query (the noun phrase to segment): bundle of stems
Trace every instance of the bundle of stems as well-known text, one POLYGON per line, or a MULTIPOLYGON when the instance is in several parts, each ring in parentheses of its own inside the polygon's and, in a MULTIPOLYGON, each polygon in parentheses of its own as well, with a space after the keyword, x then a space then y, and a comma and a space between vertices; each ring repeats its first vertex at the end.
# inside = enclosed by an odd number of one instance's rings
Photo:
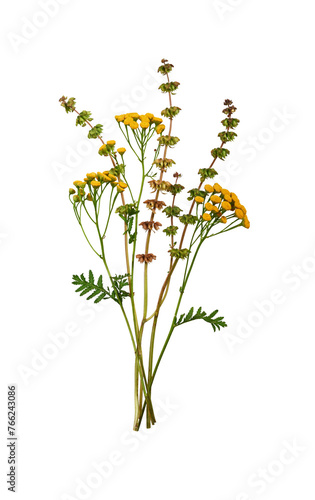
POLYGON ((224 100, 224 118, 221 123, 226 129, 218 134, 222 144, 211 151, 212 159, 210 167, 198 169, 199 182, 197 187, 188 190, 190 205, 189 213, 183 214, 177 203, 178 196, 185 188, 178 182, 181 175, 177 172, 173 174, 174 182, 165 180, 168 170, 176 163, 167 157, 168 151, 179 142, 179 138, 172 135, 174 119, 182 109, 173 105, 172 98, 180 84, 169 77, 174 67, 164 58, 157 71, 166 77, 166 82, 161 84, 159 89, 168 96, 168 106, 160 114, 169 121, 168 132, 164 136, 165 126, 162 118, 151 113, 141 114, 135 112, 114 116, 130 149, 141 165, 141 177, 136 194, 128 179, 125 157, 126 149, 122 147, 116 149, 116 141, 110 139, 105 143, 102 137, 103 128, 101 124, 93 126, 91 112, 85 111, 77 112, 75 98, 61 97, 60 101, 65 110, 76 114, 76 125, 89 127, 88 138, 101 140, 99 153, 110 161, 109 170, 87 173, 83 180, 74 181, 75 188, 69 188, 69 197, 76 218, 85 238, 93 251, 103 261, 109 285, 104 286, 102 274, 96 281, 91 269, 87 278, 82 274, 73 276, 73 284, 77 286, 76 291, 97 303, 103 300, 113 299, 120 309, 130 336, 135 357, 134 380, 134 403, 135 409, 133 429, 139 430, 145 411, 147 428, 156 423, 152 399, 152 386, 167 346, 176 327, 188 322, 200 319, 210 324, 215 331, 227 325, 216 309, 209 314, 200 307, 195 311, 193 307, 186 313, 179 314, 182 299, 196 259, 204 242, 210 238, 237 228, 250 226, 246 210, 235 193, 221 187, 218 183, 204 184, 206 180, 214 178, 217 174, 214 165, 217 159, 224 160, 230 152, 224 146, 236 137, 235 129, 240 121, 232 116, 237 109, 229 99, 224 100), (152 313, 148 313, 148 281, 149 267, 157 258, 150 250, 152 236, 163 225, 155 219, 159 212, 164 214, 171 224, 162 230, 170 240, 166 273, 158 289, 156 305, 152 313), (169 330, 156 360, 154 356, 155 340, 161 309, 169 293, 171 281, 180 260, 185 262, 177 303, 171 318, 169 330), (126 274, 113 275, 108 260, 109 249, 105 248, 105 239, 111 219, 118 216, 122 221, 126 274), (143 300, 141 317, 137 308, 135 289, 135 273, 138 263, 143 265, 143 300), (147 370, 143 353, 143 340, 146 326, 151 322, 147 370), (146 157, 148 144, 156 133, 158 145, 154 150, 153 159, 147 166, 146 157), (136 253, 140 226, 146 233, 143 253, 136 253), (143 201, 143 193, 147 179, 155 197, 143 201), (96 230, 98 245, 92 243, 86 227, 86 222, 96 230), (150 214, 149 219, 138 223, 143 203, 150 214), (171 196, 169 206, 162 200, 162 196, 171 196), (126 301, 130 301, 132 317, 127 312, 126 301), (101 208, 106 203, 106 216, 102 217, 101 208), (178 245, 174 240, 177 233, 180 237, 178 245), (127 193, 129 198, 127 204, 125 197, 127 193))

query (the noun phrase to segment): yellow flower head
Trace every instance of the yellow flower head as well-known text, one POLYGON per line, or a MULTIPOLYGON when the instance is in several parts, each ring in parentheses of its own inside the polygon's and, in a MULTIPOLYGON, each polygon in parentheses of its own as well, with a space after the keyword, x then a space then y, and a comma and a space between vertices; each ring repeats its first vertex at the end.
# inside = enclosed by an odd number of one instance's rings
POLYGON ((202 216, 202 218, 206 221, 210 221, 211 219, 211 215, 207 213, 204 213, 202 216))
POLYGON ((233 201, 235 202, 239 202, 239 199, 236 194, 231 192, 230 195, 233 201))
POLYGON ((219 211, 218 207, 215 206, 208 202, 205 205, 206 210, 211 211, 217 212, 219 211))
POLYGON ((157 134, 161 134, 165 129, 165 125, 163 124, 161 124, 157 126, 156 129, 157 134))
POLYGON ((224 193, 224 200, 230 203, 232 202, 232 199, 230 195, 226 193, 225 195, 224 193))
POLYGON ((120 187, 119 183, 117 186, 117 190, 119 194, 120 193, 124 192, 124 188, 120 187))
POLYGON ((132 112, 134 113, 129 113, 125 116, 129 116, 135 120, 136 120, 138 119, 140 115, 138 113, 132 112))
POLYGON ((225 189, 221 189, 221 193, 225 196, 226 195, 230 195, 230 194, 229 190, 225 189))
POLYGON ((221 222, 225 224, 227 223, 227 218, 224 216, 223 215, 220 219, 221 222))
POLYGON ((95 188, 96 189, 101 186, 101 183, 98 181, 91 181, 91 186, 95 188))
POLYGON ((74 181, 73 184, 74 185, 78 188, 81 188, 85 187, 86 183, 87 182, 79 181, 74 181))
POLYGON ((128 117, 124 119, 124 123, 125 125, 129 125, 134 121, 132 117, 128 116, 126 116, 128 117))
POLYGON ((116 115, 115 118, 117 122, 123 122, 125 118, 125 117, 124 113, 123 115, 116 115))
POLYGON ((75 194, 76 191, 72 188, 69 188, 69 192, 70 196, 71 194, 75 194))
POLYGON ((127 184, 121 181, 118 183, 118 187, 119 186, 124 189, 127 188, 127 184))
POLYGON ((204 202, 204 198, 200 196, 196 196, 195 199, 196 203, 202 203, 204 202))
POLYGON ((206 191, 206 192, 210 193, 214 191, 213 185, 212 187, 210 184, 206 184, 204 187, 206 191))
POLYGON ((114 146, 116 143, 117 142, 113 140, 109 140, 108 142, 107 140, 107 145, 110 146, 114 146))
POLYGON ((250 229, 250 223, 246 215, 245 214, 243 221, 243 223, 244 227, 248 229, 249 227, 250 229))
POLYGON ((94 172, 90 173, 87 173, 86 176, 88 179, 89 180, 94 180, 96 176, 96 173, 94 172))
POLYGON ((245 214, 243 212, 241 209, 236 209, 235 212, 236 217, 240 219, 243 219, 245 214))
POLYGON ((223 206, 221 207, 225 210, 231 210, 231 204, 229 202, 225 201, 223 201, 221 206, 223 206))
POLYGON ((123 155, 126 151, 126 149, 124 148, 118 148, 117 151, 120 155, 123 155))
POLYGON ((90 181, 89 180, 86 176, 83 180, 86 182, 90 181))
POLYGON ((97 178, 100 182, 104 182, 106 179, 105 180, 105 175, 103 173, 99 172, 97 174, 97 178))
POLYGON ((140 125, 142 129, 146 129, 149 128, 150 124, 149 121, 142 121, 141 120, 140 125))
POLYGON ((153 117, 151 121, 153 121, 151 122, 157 125, 161 124, 163 121, 163 119, 158 117, 153 117))
POLYGON ((217 192, 221 192, 222 190, 221 186, 217 183, 215 183, 214 186, 213 185, 215 191, 217 192))
POLYGON ((133 130, 137 129, 139 126, 139 125, 136 121, 132 121, 130 124, 130 128, 133 130))
POLYGON ((246 208, 242 205, 241 204, 239 208, 243 211, 244 214, 248 213, 247 212, 246 208))
POLYGON ((154 114, 150 113, 146 113, 145 116, 150 120, 152 120, 154 118, 154 114))
POLYGON ((109 173, 108 176, 109 177, 111 182, 114 181, 118 180, 116 179, 118 178, 114 175, 109 173))
POLYGON ((93 199, 90 193, 88 193, 86 197, 87 200, 89 201, 93 201, 93 199))
POLYGON ((216 204, 219 203, 221 203, 221 198, 217 195, 212 195, 210 198, 211 201, 216 204))
POLYGON ((111 182, 111 180, 109 176, 105 174, 104 175, 104 180, 107 182, 111 182))

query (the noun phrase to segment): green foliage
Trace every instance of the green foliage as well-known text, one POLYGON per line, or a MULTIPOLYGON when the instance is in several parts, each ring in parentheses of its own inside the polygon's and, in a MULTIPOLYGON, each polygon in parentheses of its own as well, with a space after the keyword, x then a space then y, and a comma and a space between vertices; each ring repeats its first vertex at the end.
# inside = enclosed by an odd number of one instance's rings
POLYGON ((195 320, 201 319, 210 324, 215 332, 217 328, 219 331, 221 327, 226 327, 227 325, 225 322, 223 317, 215 317, 218 312, 218 310, 213 311, 210 315, 203 311, 200 306, 195 314, 193 306, 186 315, 184 314, 180 315, 178 320, 176 316, 174 320, 175 324, 175 327, 188 322, 195 320))
POLYGON ((178 115, 181 110, 182 109, 176 106, 172 106, 170 107, 165 109, 161 111, 161 115, 167 118, 173 118, 177 115, 178 115))
POLYGON ((165 232, 167 236, 171 236, 171 235, 175 236, 176 235, 179 228, 177 227, 179 226, 169 226, 162 231, 165 232))
POLYGON ((159 72, 163 75, 165 75, 172 71, 173 66, 174 68, 173 64, 167 63, 165 59, 165 63, 158 68, 158 72, 159 72))
POLYGON ((100 136, 103 130, 103 125, 99 124, 97 124, 89 130, 88 137, 88 138, 92 139, 91 138, 95 139, 99 137, 97 136, 100 136))
POLYGON ((136 235, 136 230, 133 234, 132 231, 135 217, 134 217, 138 212, 139 214, 139 210, 137 209, 135 204, 128 204, 120 206, 116 209, 116 213, 118 213, 120 218, 126 223, 126 231, 122 234, 128 234, 129 236, 129 244, 131 244, 135 241, 136 235))
POLYGON ((97 303, 103 300, 112 299, 119 304, 125 298, 129 296, 129 293, 122 289, 128 285, 128 274, 124 275, 116 275, 112 277, 114 286, 111 290, 108 286, 104 289, 103 282, 103 278, 101 274, 98 279, 96 284, 93 273, 90 269, 88 281, 83 274, 79 275, 73 275, 73 279, 72 284, 79 287, 74 291, 80 292, 80 296, 91 294, 86 298, 89 300, 95 298, 94 302, 97 303))
POLYGON ((198 217, 194 215, 190 214, 183 214, 183 215, 179 217, 180 222, 186 225, 186 224, 190 224, 193 225, 198 221, 198 217))
POLYGON ((58 100, 65 109, 66 113, 73 112, 75 109, 75 99, 74 97, 68 98, 64 96, 63 96, 58 100))
POLYGON ((233 129, 237 127, 239 123, 240 120, 236 118, 226 118, 220 122, 227 128, 231 128, 233 129))
POLYGON ((76 126, 81 125, 79 126, 85 127, 87 121, 92 121, 93 119, 91 115, 91 112, 84 110, 77 116, 76 122, 76 126))
POLYGON ((197 189, 199 188, 195 188, 188 191, 189 196, 190 195, 187 199, 190 201, 194 199, 197 196, 202 196, 200 197, 204 198, 206 197, 208 193, 205 191, 197 189))
POLYGON ((171 248, 169 251, 171 257, 179 259, 186 259, 188 256, 190 252, 190 250, 186 248, 187 249, 179 249, 171 248))
POLYGON ((176 145, 180 140, 179 137, 166 135, 167 136, 160 136, 158 139, 158 141, 160 145, 161 146, 165 145, 171 148, 172 147, 176 145))
POLYGON ((202 183, 207 179, 210 178, 212 179, 213 178, 218 174, 216 170, 212 168, 202 168, 204 169, 199 169, 198 173, 201 177, 200 179, 202 183))
POLYGON ((170 82, 161 84, 158 88, 164 93, 168 93, 169 91, 173 96, 181 83, 174 81, 176 82, 170 82))
POLYGON ((215 148, 211 151, 211 155, 212 155, 214 159, 219 158, 222 160, 224 160, 230 153, 230 151, 228 149, 224 148, 215 148))
POLYGON ((178 184, 174 184, 169 187, 168 192, 169 192, 173 195, 176 195, 180 193, 185 187, 180 184, 176 183, 178 184))
POLYGON ((177 217, 179 216, 181 211, 183 210, 176 206, 168 206, 164 208, 162 212, 166 214, 167 217, 172 217, 170 216, 177 217))
POLYGON ((229 131, 225 131, 220 133, 219 132, 218 136, 221 140, 221 141, 225 143, 231 141, 233 141, 237 135, 235 132, 229 131))

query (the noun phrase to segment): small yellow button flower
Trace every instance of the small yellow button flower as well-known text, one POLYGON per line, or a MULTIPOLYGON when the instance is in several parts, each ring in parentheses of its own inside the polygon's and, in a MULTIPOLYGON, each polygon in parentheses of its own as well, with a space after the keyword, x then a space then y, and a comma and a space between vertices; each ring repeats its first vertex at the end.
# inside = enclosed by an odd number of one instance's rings
POLYGON ((115 118, 117 122, 123 122, 125 118, 125 117, 124 113, 123 115, 116 115, 115 118))
POLYGON ((249 227, 250 229, 250 223, 246 215, 245 214, 243 221, 243 223, 244 227, 248 229, 249 227))
POLYGON ((142 121, 141 120, 140 125, 142 129, 146 129, 149 128, 150 124, 149 121, 142 121))
POLYGON ((104 180, 107 182, 111 182, 111 180, 109 176, 104 174, 104 180))
POLYGON ((202 216, 202 218, 206 221, 210 221, 211 219, 211 215, 207 213, 204 213, 202 216))
POLYGON ((221 203, 221 198, 217 195, 212 195, 210 198, 211 201, 216 204, 219 203, 221 203))
POLYGON ((205 205, 206 210, 211 211, 217 212, 219 211, 218 207, 215 206, 208 202, 205 205))
POLYGON ((145 116, 150 120, 154 118, 154 114, 150 113, 146 113, 145 116))
POLYGON ((243 219, 245 214, 243 212, 241 209, 236 209, 235 212, 236 217, 240 219, 243 219))
POLYGON ((229 190, 225 189, 221 189, 221 193, 225 196, 226 195, 230 195, 230 194, 229 190))
POLYGON ((161 124, 163 121, 163 119, 158 117, 153 117, 151 121, 153 121, 151 122, 157 125, 161 124))
POLYGON ((111 181, 116 181, 117 179, 118 178, 114 175, 109 173, 108 176, 109 177, 111 181))
POLYGON ((206 191, 206 192, 210 193, 214 191, 213 185, 212 187, 210 184, 206 184, 204 187, 206 191))
POLYGON ((133 121, 130 123, 130 127, 133 131, 134 130, 138 129, 139 125, 137 122, 133 121))
POLYGON ((107 145, 112 146, 113 146, 117 143, 116 142, 115 140, 109 140, 108 142, 107 140, 107 145))
POLYGON ((161 124, 157 126, 156 129, 157 134, 161 134, 165 129, 165 125, 163 124, 161 124))
POLYGON ((129 125, 133 122, 134 122, 133 118, 129 116, 126 116, 128 117, 124 119, 124 123, 125 125, 129 125))
POLYGON ((91 186, 95 188, 96 189, 101 186, 101 183, 98 181, 91 181, 91 186))
POLYGON ((196 203, 202 203, 204 202, 204 198, 200 196, 196 196, 195 199, 196 203))
POLYGON ((74 181, 73 184, 74 185, 78 188, 81 188, 85 187, 86 183, 87 182, 79 181, 74 181))
POLYGON ((239 202, 239 199, 236 194, 231 192, 230 195, 233 201, 235 202, 239 202))
POLYGON ((215 183, 214 186, 213 185, 215 191, 217 192, 221 192, 222 190, 221 186, 217 183, 215 183))
POLYGON ((225 210, 231 210, 231 204, 229 202, 225 201, 223 201, 222 204, 222 208, 225 210))
POLYGON ((91 180, 95 179, 96 175, 96 173, 94 172, 90 173, 87 173, 86 176, 89 180, 91 180))
POLYGON ((93 201, 93 199, 90 193, 88 193, 86 199, 89 201, 93 201))
POLYGON ((118 187, 119 186, 124 189, 127 188, 127 184, 124 182, 121 181, 118 183, 118 187))
POLYGON ((124 148, 118 148, 117 151, 120 155, 123 155, 126 151, 126 149, 124 148))
POLYGON ((225 224, 227 223, 227 218, 224 216, 223 215, 220 219, 221 222, 225 224))
POLYGON ((232 202, 232 199, 230 195, 228 194, 224 194, 224 200, 230 203, 232 202))

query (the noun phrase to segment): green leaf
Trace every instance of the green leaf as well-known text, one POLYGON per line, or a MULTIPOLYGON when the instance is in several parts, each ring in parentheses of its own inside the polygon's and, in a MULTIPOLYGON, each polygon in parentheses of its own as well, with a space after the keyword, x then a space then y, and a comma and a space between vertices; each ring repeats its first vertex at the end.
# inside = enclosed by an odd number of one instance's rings
POLYGON ((209 316, 204 310, 203 312, 200 306, 194 315, 194 308, 192 307, 187 314, 181 314, 178 320, 175 316, 175 327, 180 325, 194 320, 201 319, 212 325, 214 332, 219 329, 228 326, 225 322, 223 317, 215 317, 218 312, 218 310, 213 311, 209 316))

